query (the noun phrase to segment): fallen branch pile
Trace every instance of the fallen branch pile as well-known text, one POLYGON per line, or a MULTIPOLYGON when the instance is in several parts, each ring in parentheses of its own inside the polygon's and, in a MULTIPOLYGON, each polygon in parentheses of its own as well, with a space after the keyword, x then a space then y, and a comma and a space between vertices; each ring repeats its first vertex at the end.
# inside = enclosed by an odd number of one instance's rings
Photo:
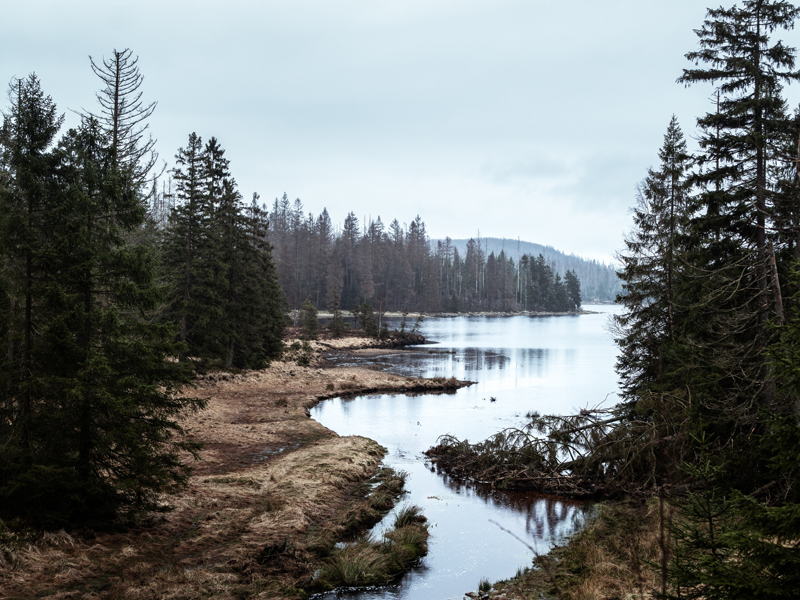
POLYGON ((437 445, 424 452, 438 468, 451 476, 490 484, 496 488, 537 491, 578 498, 585 498, 611 494, 622 486, 630 493, 632 481, 640 489, 654 483, 655 454, 664 440, 649 422, 626 419, 613 413, 613 409, 595 409, 582 409, 577 415, 561 416, 542 416, 536 413, 526 415, 530 420, 524 427, 505 429, 481 442, 473 444, 450 435, 440 436, 437 445))

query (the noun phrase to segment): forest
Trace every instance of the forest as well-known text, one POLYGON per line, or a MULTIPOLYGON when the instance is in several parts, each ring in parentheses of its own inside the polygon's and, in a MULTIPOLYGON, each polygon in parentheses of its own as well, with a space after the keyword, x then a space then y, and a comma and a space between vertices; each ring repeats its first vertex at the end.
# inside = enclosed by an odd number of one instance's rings
POLYGON ((288 310, 306 305, 351 309, 449 311, 473 310, 574 312, 581 307, 581 283, 569 268, 562 278, 542 257, 522 256, 517 264, 503 252, 486 255, 479 242, 469 240, 464 257, 447 239, 433 250, 420 216, 404 227, 395 220, 385 229, 380 218, 362 226, 351 212, 337 234, 327 213, 304 216, 301 201, 277 200, 270 210, 256 195, 244 203, 219 140, 191 133, 171 169, 160 169, 147 122, 156 105, 141 102, 143 76, 130 49, 90 64, 100 83, 96 111, 82 113, 79 126, 62 133, 63 117, 35 74, 11 82, 0 138, 0 235, 0 335, 4 349, 0 359, 0 479, 1 517, 50 527, 154 510, 158 494, 185 485, 190 469, 178 457, 197 448, 181 440, 180 414, 202 408, 205 402, 178 394, 197 368, 260 368, 281 355, 288 310))
MULTIPOLYGON (((63 118, 35 75, 12 81, 0 139, 0 386, 0 519, 51 528, 163 509, 158 497, 185 484, 190 470, 181 457, 198 449, 181 434, 180 415, 203 408, 205 401, 180 394, 199 364, 244 368, 264 366, 281 352, 286 310, 309 303, 321 309, 338 297, 344 309, 369 302, 377 310, 470 311, 574 311, 581 307, 581 283, 573 268, 562 275, 541 256, 485 252, 479 239, 469 240, 462 253, 448 238, 430 245, 423 219, 361 222, 351 211, 337 232, 326 209, 316 217, 286 195, 267 206, 256 196, 244 203, 218 140, 191 135, 177 154, 170 185, 159 175, 146 123, 153 106, 140 103, 142 78, 128 49, 92 66, 100 81, 97 112, 83 114, 80 127, 61 133, 63 118)), ((531 414, 528 430, 475 446, 454 439, 438 452, 472 459, 484 473, 499 473, 504 487, 524 471, 531 481, 549 481, 575 493, 637 502, 658 499, 660 555, 649 567, 659 573, 658 598, 793 598, 800 587, 800 109, 789 105, 784 88, 800 79, 795 50, 781 38, 794 28, 800 9, 783 0, 743 0, 740 4, 708 10, 678 84, 708 87, 713 100, 693 131, 698 150, 690 152, 680 123, 672 116, 658 151, 659 163, 645 172, 635 199, 632 228, 619 255, 622 311, 613 324, 622 401, 611 409, 586 409, 573 416, 531 414)))
POLYGON ((62 133, 63 118, 35 75, 12 81, 0 139, 0 340, 0 517, 14 523, 47 527, 105 522, 163 509, 159 496, 184 487, 191 471, 185 457, 195 455, 199 446, 182 436, 181 416, 204 407, 206 401, 181 394, 200 365, 259 366, 282 353, 285 304, 272 259, 264 215, 254 206, 244 206, 221 149, 213 138, 204 146, 196 135, 178 154, 174 175, 179 202, 162 228, 154 221, 148 188, 157 174, 153 140, 147 133, 147 120, 155 106, 140 102, 142 76, 129 49, 90 65, 100 81, 97 112, 82 114, 79 126, 62 133))
MULTIPOLYGON (((386 226, 380 217, 362 224, 352 211, 347 214, 342 224, 334 223, 326 208, 320 214, 306 213, 300 198, 291 201, 286 193, 269 206, 265 203, 252 205, 262 216, 288 309, 299 309, 309 297, 317 309, 327 309, 335 293, 339 297, 341 309, 350 310, 366 302, 379 311, 467 312, 484 311, 511 312, 573 312, 580 309, 582 298, 611 302, 619 283, 613 268, 533 244, 525 245, 540 248, 538 255, 522 254, 515 262, 510 252, 489 250, 480 238, 465 240, 462 251, 450 238, 431 240, 419 214, 407 225, 394 219, 386 226)), ((172 190, 174 177, 181 172, 177 169, 161 186, 152 190, 153 215, 160 227, 167 229, 170 212, 185 202, 185 198, 172 190)))
POLYGON ((324 308, 334 293, 340 295, 342 308, 350 309, 366 301, 379 310, 410 310, 430 312, 493 311, 507 312, 526 311, 571 312, 581 307, 581 282, 573 270, 568 269, 561 275, 540 255, 536 257, 523 255, 517 264, 505 251, 487 253, 479 240, 469 239, 462 254, 449 238, 432 245, 422 219, 418 216, 405 227, 395 219, 386 227, 380 218, 361 225, 355 214, 350 211, 338 233, 334 228, 327 209, 316 217, 310 213, 304 217, 302 202, 298 199, 292 203, 285 194, 280 200, 276 199, 269 211, 271 240, 282 287, 290 307, 297 307, 309 296, 318 308, 324 308))
MULTIPOLYGON (((263 215, 267 236, 288 309, 299 309, 309 297, 317 309, 326 309, 336 294, 342 309, 351 310, 366 302, 379 311, 467 312, 482 311, 515 312, 574 312, 580 309, 583 295, 582 282, 575 270, 580 268, 593 277, 593 292, 605 290, 604 297, 610 299, 608 290, 614 283, 616 274, 609 285, 606 270, 595 263, 573 258, 574 269, 566 268, 563 275, 541 254, 535 257, 523 254, 517 263, 503 251, 486 253, 480 239, 468 239, 463 256, 449 238, 432 242, 419 215, 406 226, 394 218, 387 228, 380 218, 361 225, 353 212, 348 213, 341 227, 335 226, 326 208, 319 215, 305 214, 301 199, 291 201, 285 193, 270 206, 254 203, 251 209, 263 215)), ((181 195, 172 193, 171 182, 153 197, 162 217, 163 228, 169 229, 167 214, 186 201, 181 195)))

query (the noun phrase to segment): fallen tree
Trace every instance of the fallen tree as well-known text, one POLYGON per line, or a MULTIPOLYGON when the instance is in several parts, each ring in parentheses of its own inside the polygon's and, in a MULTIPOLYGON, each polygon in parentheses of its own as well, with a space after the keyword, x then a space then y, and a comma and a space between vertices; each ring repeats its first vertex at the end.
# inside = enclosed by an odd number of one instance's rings
POLYGON ((451 435, 440 436, 437 445, 424 452, 434 465, 451 476, 487 483, 497 488, 536 491, 578 498, 613 496, 622 490, 627 494, 654 489, 661 478, 655 467, 663 468, 663 455, 680 445, 680 435, 651 421, 624 416, 614 409, 595 408, 580 410, 577 414, 564 416, 527 414, 528 422, 522 427, 505 429, 478 443, 461 440, 451 435))

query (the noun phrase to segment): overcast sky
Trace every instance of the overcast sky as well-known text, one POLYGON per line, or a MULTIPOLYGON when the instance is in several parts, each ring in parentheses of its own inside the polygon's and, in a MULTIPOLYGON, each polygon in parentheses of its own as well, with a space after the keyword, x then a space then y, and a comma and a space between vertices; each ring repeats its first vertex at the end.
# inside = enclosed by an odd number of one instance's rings
MULTIPOLYGON (((93 109, 99 83, 89 67, 89 54, 97 59, 129 46, 140 59, 145 99, 159 102, 150 124, 161 157, 170 163, 191 132, 219 138, 246 199, 256 190, 267 203, 286 192, 316 215, 326 206, 337 223, 352 209, 358 217, 409 222, 419 213, 432 237, 493 236, 532 241, 609 263, 621 245, 636 187, 656 155, 672 113, 676 114, 688 138, 694 135, 696 117, 710 109, 711 87, 684 88, 674 82, 688 64, 683 54, 698 47, 694 32, 705 16, 705 3, 694 0, 577 0, 569 3, 535 0, 318 0, 209 2, 29 0, 5 3, 0 21, 0 78, 5 83, 35 71, 71 126, 78 121, 68 110, 93 109)), ((783 37, 792 47, 800 44, 796 30, 783 37)))

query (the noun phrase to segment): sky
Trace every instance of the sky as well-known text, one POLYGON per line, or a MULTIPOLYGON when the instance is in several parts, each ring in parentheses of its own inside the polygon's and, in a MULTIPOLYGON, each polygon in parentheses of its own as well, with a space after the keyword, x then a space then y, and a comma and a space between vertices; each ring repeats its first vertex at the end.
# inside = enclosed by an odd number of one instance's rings
MULTIPOLYGON (((177 149, 185 145, 190 133, 219 139, 244 198, 257 191, 267 204, 286 193, 316 215, 325 207, 339 224, 351 210, 362 220, 380 218, 408 223, 420 214, 432 238, 504 237, 534 242, 605 262, 612 262, 630 225, 636 185, 657 162, 657 153, 671 116, 675 114, 693 148, 696 118, 712 108, 710 86, 683 87, 675 81, 690 64, 683 56, 698 47, 694 30, 702 25, 707 5, 696 0, 575 0, 568 2, 529 0, 309 0, 273 1, 29 0, 5 3, 0 21, 0 83, 35 72, 66 118, 66 127, 79 123, 74 111, 98 109, 93 95, 101 87, 88 62, 129 47, 139 58, 145 100, 159 103, 149 125, 162 161, 172 168, 177 149)), ((791 46, 800 46, 798 30, 779 35, 791 46)))

